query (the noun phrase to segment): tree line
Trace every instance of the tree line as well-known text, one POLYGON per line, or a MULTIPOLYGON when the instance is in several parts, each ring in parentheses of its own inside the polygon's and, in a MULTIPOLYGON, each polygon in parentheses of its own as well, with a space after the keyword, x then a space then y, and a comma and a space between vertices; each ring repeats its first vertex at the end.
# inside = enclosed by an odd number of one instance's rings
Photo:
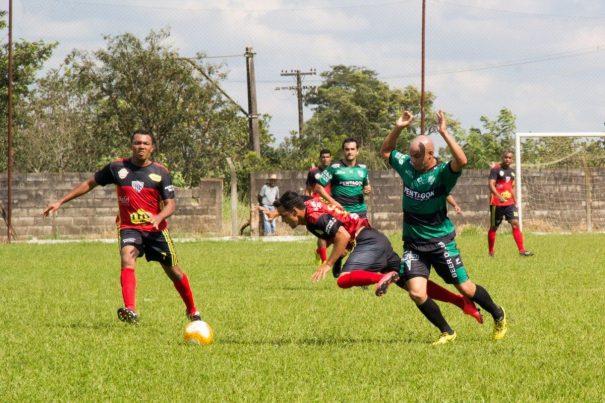
MULTIPOLYGON (((320 149, 327 148, 338 156, 342 139, 350 136, 358 139, 362 145, 359 159, 374 169, 386 168, 378 152, 383 139, 403 109, 420 113, 420 92, 416 87, 392 88, 378 77, 375 71, 359 66, 337 65, 320 74, 321 84, 304 96, 304 104, 315 112, 305 123, 302 133, 292 132, 280 145, 275 145, 270 127, 271 115, 261 115, 261 157, 251 152, 248 142, 248 119, 206 77, 218 83, 227 78, 226 65, 209 63, 202 51, 187 62, 169 42, 170 30, 152 31, 142 40, 130 33, 104 37, 105 47, 92 51, 73 50, 58 68, 50 69, 39 77, 57 44, 41 41, 31 42, 20 40, 14 43, 14 156, 16 172, 91 172, 117 157, 128 155, 128 138, 136 128, 150 128, 157 137, 156 159, 168 166, 178 186, 196 186, 202 177, 227 177, 229 170, 225 158, 230 157, 237 167, 240 183, 245 190, 248 172, 263 170, 306 170, 316 161, 320 149)), ((467 153, 470 168, 487 168, 492 161, 498 161, 501 149, 513 147, 515 116, 508 108, 503 108, 494 120, 481 115, 482 127, 465 130, 453 115, 448 116, 450 130, 467 153)), ((1 56, 2 90, 0 126, 5 134, 7 126, 7 63, 8 43, 3 43, 1 56)), ((427 135, 436 132, 433 109, 435 94, 428 92, 425 97, 427 135)), ((6 136, 1 137, 0 172, 7 169, 6 136)), ((398 141, 407 142, 419 132, 419 127, 410 127, 398 141)), ((4 12, 0 21, 0 30, 7 31, 4 12)), ((440 155, 447 159, 447 150, 440 150, 440 155)))

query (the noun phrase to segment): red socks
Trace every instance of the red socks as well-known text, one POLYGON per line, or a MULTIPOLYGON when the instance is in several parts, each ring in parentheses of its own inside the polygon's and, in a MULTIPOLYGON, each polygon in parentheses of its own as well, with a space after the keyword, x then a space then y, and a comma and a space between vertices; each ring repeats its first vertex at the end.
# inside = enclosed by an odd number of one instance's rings
POLYGON ((189 283, 188 278, 184 273, 180 280, 173 283, 176 289, 179 293, 182 299, 186 306, 187 312, 189 314, 195 314, 197 310, 196 309, 191 288, 189 283))
POLYGON ((492 255, 494 254, 494 250, 496 238, 496 230, 491 228, 490 228, 488 232, 488 240, 489 254, 492 255))
POLYGON ((316 249, 316 252, 319 256, 322 262, 326 262, 328 257, 327 256, 327 248, 325 247, 321 247, 316 249))
POLYGON ((383 273, 379 273, 360 270, 355 270, 351 272, 345 273, 338 277, 337 283, 340 288, 350 288, 354 286, 365 286, 377 283, 381 280, 384 275, 383 273))
POLYGON ((430 280, 427 283, 427 294, 430 298, 444 302, 447 302, 456 305, 462 309, 464 305, 462 295, 455 294, 435 283, 430 280))
POLYGON ((512 229, 512 234, 517 246, 520 253, 526 252, 525 251, 522 232, 519 227, 516 227, 512 229))
POLYGON ((136 312, 135 298, 136 292, 136 278, 135 269, 128 267, 122 267, 121 272, 120 279, 124 306, 136 312))

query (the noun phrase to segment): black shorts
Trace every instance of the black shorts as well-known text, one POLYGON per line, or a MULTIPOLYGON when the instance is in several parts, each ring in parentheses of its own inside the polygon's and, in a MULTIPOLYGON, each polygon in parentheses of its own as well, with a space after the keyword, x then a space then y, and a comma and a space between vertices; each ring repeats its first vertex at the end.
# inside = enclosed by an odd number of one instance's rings
POLYGON ((431 267, 434 267, 438 275, 448 284, 460 284, 470 279, 461 258, 460 253, 454 241, 447 242, 449 243, 439 242, 432 244, 433 248, 425 248, 421 250, 409 247, 404 244, 404 253, 401 262, 401 277, 405 281, 415 277, 423 277, 428 279, 431 267))
POLYGON ((374 229, 368 228, 364 228, 357 236, 355 240, 355 245, 350 253, 346 262, 341 272, 350 272, 356 270, 363 270, 376 272, 399 271, 400 261, 400 257, 394 251, 390 242, 385 235, 374 229))
POLYGON ((134 229, 121 229, 119 236, 120 249, 129 245, 135 246, 139 252, 140 257, 145 256, 147 261, 156 261, 164 265, 172 267, 178 264, 178 259, 177 259, 173 243, 169 233, 167 229, 160 232, 151 232, 141 231, 134 229))
POLYGON ((507 222, 509 222, 514 219, 518 219, 518 210, 516 205, 498 206, 490 205, 490 226, 493 228, 497 228, 501 223, 503 218, 506 218, 507 222))

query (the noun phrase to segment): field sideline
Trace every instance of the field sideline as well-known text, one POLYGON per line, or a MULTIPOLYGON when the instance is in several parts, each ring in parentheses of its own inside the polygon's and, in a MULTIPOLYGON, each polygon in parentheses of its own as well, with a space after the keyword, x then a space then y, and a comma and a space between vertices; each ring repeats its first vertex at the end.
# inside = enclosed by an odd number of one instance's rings
MULTIPOLYGON (((199 241, 176 244, 182 267, 189 275, 199 308, 216 333, 216 343, 205 347, 183 345, 181 333, 186 323, 181 299, 158 265, 139 260, 137 297, 142 324, 132 327, 118 321, 114 312, 121 303, 118 250, 115 244, 93 243, 0 245, 0 297, 3 315, 0 324, 0 395, 3 401, 302 401, 578 401, 603 401, 605 394, 605 347, 603 332, 605 321, 605 235, 526 235, 526 246, 537 254, 530 258, 518 258, 510 233, 498 236, 495 259, 487 257, 486 234, 470 229, 457 238, 463 259, 474 281, 485 286, 506 309, 511 327, 505 341, 491 341, 492 320, 481 327, 454 307, 441 305, 446 317, 459 334, 455 344, 437 347, 430 345, 439 332, 423 318, 406 295, 394 286, 384 298, 376 298, 371 290, 339 290, 331 277, 312 285, 314 241, 272 242, 199 241)), ((397 235, 390 237, 398 253, 402 250, 397 235)))

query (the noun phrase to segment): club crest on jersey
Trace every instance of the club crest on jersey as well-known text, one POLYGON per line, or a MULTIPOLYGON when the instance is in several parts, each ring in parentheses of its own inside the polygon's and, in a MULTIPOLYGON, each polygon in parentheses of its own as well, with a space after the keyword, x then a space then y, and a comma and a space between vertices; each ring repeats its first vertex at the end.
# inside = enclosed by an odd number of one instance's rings
POLYGON ((118 171, 118 176, 120 179, 124 179, 126 178, 128 174, 128 170, 125 168, 123 168, 118 171))
POLYGON ((157 174, 153 173, 149 175, 149 177, 152 181, 157 182, 161 182, 161 176, 157 174))
POLYGON ((360 171, 357 171, 357 173, 359 177, 363 177, 364 175, 364 173, 360 171))
POLYGON ((138 193, 139 193, 143 190, 144 186, 144 182, 140 181, 132 181, 131 184, 132 188, 138 193))

